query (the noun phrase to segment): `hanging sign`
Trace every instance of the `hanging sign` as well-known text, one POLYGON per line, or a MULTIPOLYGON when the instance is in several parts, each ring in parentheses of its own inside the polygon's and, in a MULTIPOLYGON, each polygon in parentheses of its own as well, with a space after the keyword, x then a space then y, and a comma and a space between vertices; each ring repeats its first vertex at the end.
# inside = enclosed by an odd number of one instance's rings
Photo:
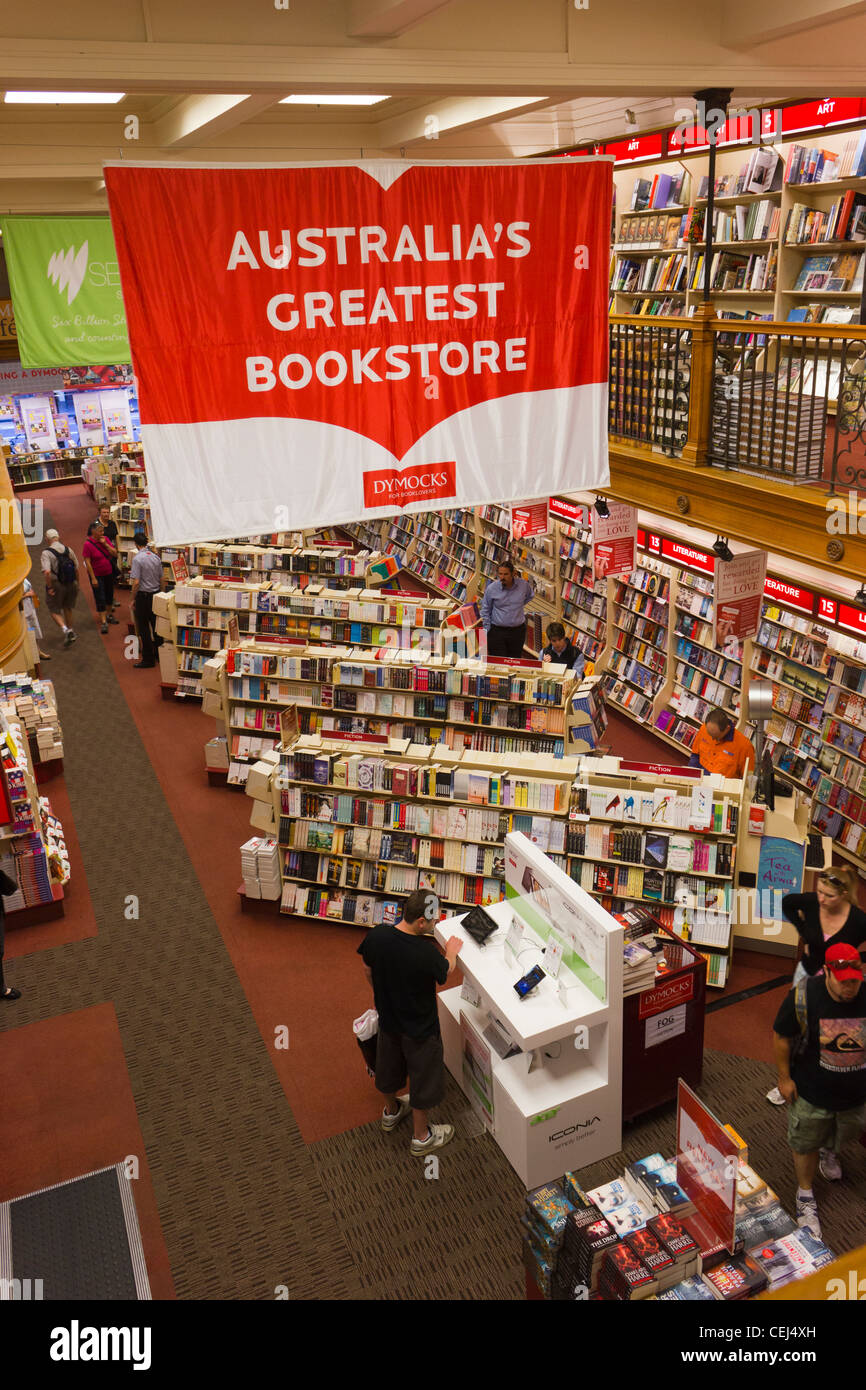
POLYGON ((78 428, 80 443, 84 445, 100 445, 104 443, 104 429, 101 403, 98 393, 74 393, 73 402, 78 428))
POLYGON ((138 387, 155 541, 159 545, 332 524, 439 506, 458 507, 602 485, 607 481, 607 289, 612 161, 592 158, 516 160, 486 166, 384 160, 334 166, 210 167, 107 165, 105 175, 138 387))
POLYGON ((594 579, 599 580, 614 575, 628 575, 634 570, 637 535, 637 510, 630 504, 608 501, 609 516, 604 517, 599 514, 596 508, 592 508, 592 562, 594 579))
POLYGON ((714 639, 716 647, 723 648, 728 638, 742 639, 753 636, 758 632, 766 573, 766 551, 755 550, 737 554, 728 563, 716 557, 714 579, 714 639))
POLYGON ((520 540, 535 536, 546 536, 549 530, 548 503, 546 499, 542 501, 512 504, 511 509, 511 535, 514 540, 520 540))
POLYGON ((54 217, 13 215, 0 218, 0 223, 16 321, 21 361, 27 367, 65 367, 75 363, 126 362, 130 356, 119 274, 110 221, 104 216, 78 216, 54 217))
POLYGON ((20 402, 20 410, 28 447, 31 451, 40 452, 57 449, 57 441, 51 405, 51 398, 47 396, 24 397, 20 402))

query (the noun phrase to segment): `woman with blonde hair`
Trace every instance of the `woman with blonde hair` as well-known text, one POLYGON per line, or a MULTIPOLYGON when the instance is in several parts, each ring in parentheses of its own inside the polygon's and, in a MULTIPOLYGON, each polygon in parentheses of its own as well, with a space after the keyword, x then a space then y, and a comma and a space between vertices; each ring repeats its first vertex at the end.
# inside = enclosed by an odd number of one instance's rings
MULTIPOLYGON (((862 952, 866 946, 866 913, 857 904, 859 878, 853 867, 832 865, 818 875, 815 893, 787 894, 782 901, 782 912, 795 928, 804 946, 803 955, 797 966, 792 984, 796 986, 801 979, 814 977, 822 972, 827 949, 831 946, 847 944, 862 952)), ((830 1149, 821 1149, 819 1171, 827 1180, 838 1180, 842 1175, 838 1155, 830 1149)), ((777 1105, 785 1105, 785 1100, 777 1086, 767 1093, 767 1099, 777 1105)))

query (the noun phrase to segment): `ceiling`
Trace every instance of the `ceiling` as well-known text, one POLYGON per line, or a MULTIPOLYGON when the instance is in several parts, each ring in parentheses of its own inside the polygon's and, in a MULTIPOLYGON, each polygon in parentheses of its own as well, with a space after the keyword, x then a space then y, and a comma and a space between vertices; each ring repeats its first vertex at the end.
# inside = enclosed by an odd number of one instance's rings
POLYGON ((243 162, 346 159, 404 154, 412 158, 498 158, 531 155, 598 137, 624 137, 626 107, 636 113, 638 130, 674 123, 674 114, 697 88, 724 85, 735 103, 866 93, 866 5, 828 0, 723 0, 714 7, 685 9, 677 0, 432 0, 259 0, 243 6, 229 0, 44 0, 37 7, 0 0, 0 90, 124 91, 118 106, 0 106, 0 211, 103 211, 102 164, 108 160, 243 162), (278 105, 283 95, 319 92, 387 92, 388 100, 367 109, 278 105))

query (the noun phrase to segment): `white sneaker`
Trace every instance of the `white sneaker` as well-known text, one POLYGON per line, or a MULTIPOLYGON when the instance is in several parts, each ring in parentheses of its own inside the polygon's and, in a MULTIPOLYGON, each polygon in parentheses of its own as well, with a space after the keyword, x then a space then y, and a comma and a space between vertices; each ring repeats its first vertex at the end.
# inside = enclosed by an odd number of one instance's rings
POLYGON ((383 1113, 380 1120, 380 1124, 383 1131, 390 1132, 399 1125, 409 1112, 410 1108, 410 1102, 408 1094, 401 1097, 397 1096, 398 1104, 398 1111, 393 1114, 383 1113))
POLYGON ((838 1181, 842 1179, 843 1174, 839 1157, 833 1150, 822 1148, 820 1152, 819 1163, 819 1171, 824 1178, 829 1181, 838 1181))
POLYGON ((433 1124, 429 1126, 430 1132, 426 1140, 420 1141, 415 1138, 411 1140, 410 1151, 413 1155, 423 1156, 437 1149, 444 1147, 454 1136, 454 1126, 449 1124, 433 1124))
POLYGON ((808 1198, 802 1197, 798 1194, 796 1198, 796 1214, 798 1226, 808 1230, 816 1240, 822 1240, 822 1234, 817 1206, 814 1196, 808 1198))
POLYGON ((785 1104, 785 1100, 778 1087, 774 1087, 767 1093, 766 1098, 770 1103, 777 1106, 781 1106, 785 1104))

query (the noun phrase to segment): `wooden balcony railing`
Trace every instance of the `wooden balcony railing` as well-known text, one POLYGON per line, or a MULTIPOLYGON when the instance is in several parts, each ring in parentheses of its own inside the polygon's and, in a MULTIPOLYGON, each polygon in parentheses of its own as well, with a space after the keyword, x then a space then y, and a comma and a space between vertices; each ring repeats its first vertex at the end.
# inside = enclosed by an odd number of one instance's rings
POLYGON ((850 489, 866 491, 866 326, 751 322, 741 327, 715 317, 701 305, 695 317, 645 320, 623 316, 611 317, 609 431, 612 439, 645 446, 698 467, 712 467, 813 486, 832 496, 850 489))

